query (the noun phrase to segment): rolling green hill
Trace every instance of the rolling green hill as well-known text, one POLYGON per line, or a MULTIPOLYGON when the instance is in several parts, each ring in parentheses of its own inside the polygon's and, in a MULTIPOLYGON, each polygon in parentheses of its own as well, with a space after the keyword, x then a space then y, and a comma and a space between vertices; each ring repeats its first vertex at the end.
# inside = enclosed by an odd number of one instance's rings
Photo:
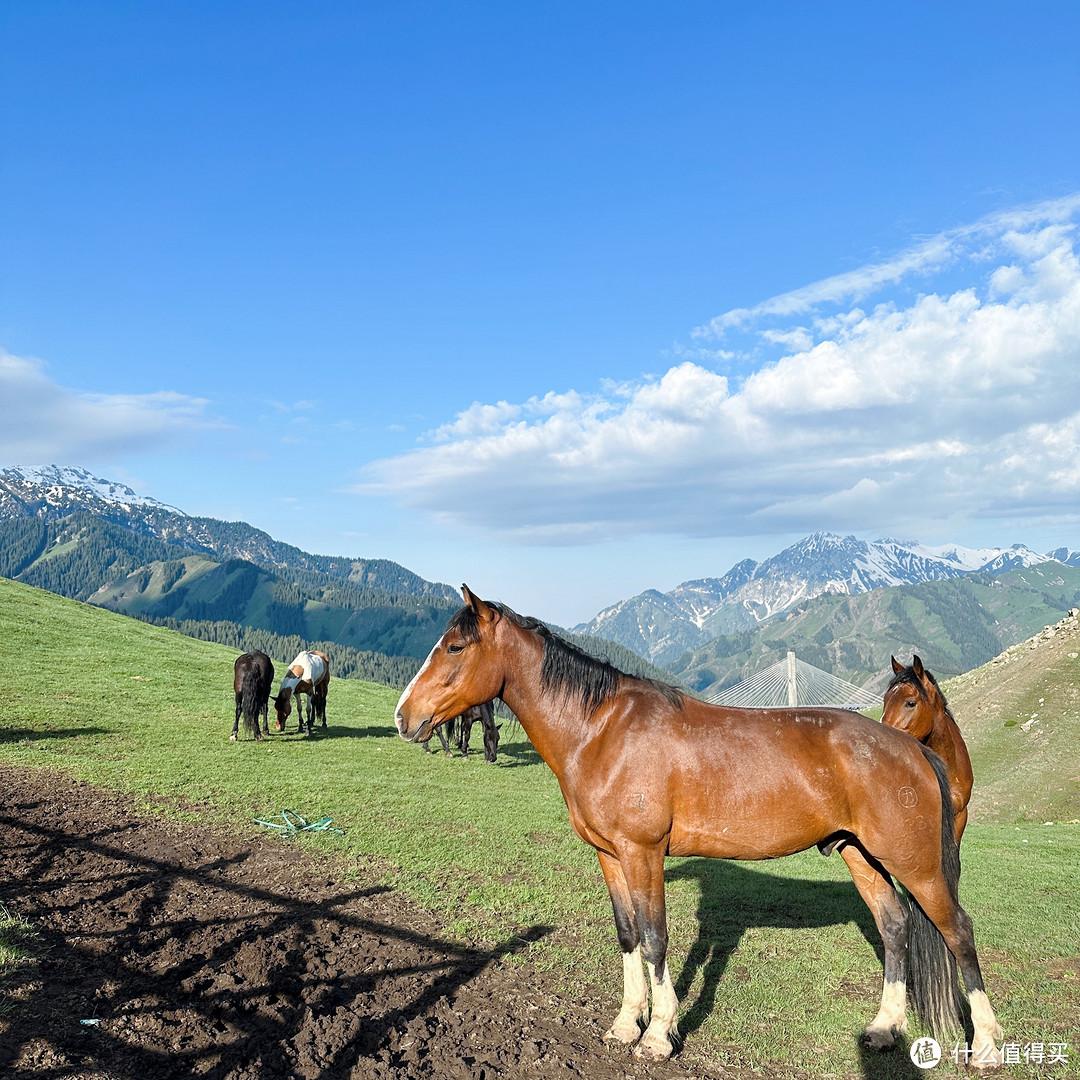
MULTIPOLYGON (((449 934, 469 942, 499 941, 529 925, 552 926, 552 932, 524 954, 573 993, 615 1013, 619 962, 609 904, 595 856, 571 831, 556 780, 521 738, 508 738, 500 766, 427 755, 397 739, 391 722, 395 691, 355 679, 334 682, 328 706, 329 732, 313 739, 274 735, 265 743, 226 741, 232 715, 231 672, 235 651, 9 581, 0 580, 0 665, 16 674, 0 697, 0 762, 21 767, 64 772, 130 794, 133 810, 219 826, 235 838, 257 834, 249 819, 292 807, 310 817, 329 813, 347 833, 297 841, 406 892, 441 916, 449 934)), ((855 1038, 876 1008, 881 982, 875 932, 841 861, 812 852, 760 864, 670 858, 667 868, 672 970, 679 982, 686 1059, 709 1071, 796 1078, 874 1076, 882 1080, 910 1078, 910 1063, 902 1052, 866 1060, 855 1038)), ((990 825, 976 814, 966 834, 962 897, 976 924, 989 991, 1010 1039, 1072 1040, 1080 992, 1075 976, 1076 876, 1080 830, 1070 826, 990 825)), ((86 829, 107 834, 109 821, 86 823, 86 829)), ((0 947, 11 928, 0 924, 0 947)))
POLYGON ((1064 611, 1080 602, 1080 568, 1049 562, 996 576, 980 575, 878 590, 856 595, 825 594, 760 624, 753 630, 717 639, 683 657, 672 668, 686 685, 705 695, 731 685, 781 659, 792 647, 800 658, 850 681, 880 689, 887 683, 889 655, 919 652, 927 666, 944 678, 984 663, 1007 647, 1060 618, 1064 611))
MULTIPOLYGON (((336 560, 320 556, 305 556, 314 566, 266 565, 239 558, 223 558, 172 543, 94 514, 80 512, 57 518, 0 518, 0 576, 9 577, 197 637, 244 649, 253 648, 293 655, 302 648, 322 648, 335 656, 336 670, 396 686, 405 685, 460 603, 455 592, 435 586, 387 560, 336 560)), ((591 636, 566 634, 574 643, 630 672, 655 678, 672 677, 622 646, 591 636)), ((279 545, 269 548, 271 554, 280 554, 279 545)))
POLYGON ((989 663, 946 682, 943 687, 969 747, 975 767, 972 821, 1073 820, 1080 816, 1080 656, 1080 616, 1070 615, 1025 641, 1010 648, 989 663))
POLYGON ((357 578, 283 566, 270 568, 245 559, 216 557, 156 538, 85 512, 45 521, 32 518, 0 519, 0 574, 150 621, 169 619, 227 621, 282 635, 296 635, 309 641, 331 640, 354 649, 422 659, 458 602, 441 593, 394 592, 366 583, 361 572, 357 578))

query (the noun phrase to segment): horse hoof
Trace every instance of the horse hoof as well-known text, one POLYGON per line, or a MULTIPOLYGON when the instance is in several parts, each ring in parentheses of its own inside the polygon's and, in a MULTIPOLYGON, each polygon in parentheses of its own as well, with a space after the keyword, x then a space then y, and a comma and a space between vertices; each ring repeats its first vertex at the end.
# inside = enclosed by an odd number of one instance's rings
POLYGON ((895 1029, 872 1028, 867 1027, 862 1034, 861 1041, 864 1047, 878 1051, 886 1051, 894 1048, 896 1044, 896 1036, 895 1029))
POLYGON ((237 737, 236 733, 232 733, 229 737, 229 741, 231 742, 235 742, 237 741, 237 737))
POLYGON ((665 1036, 650 1035, 647 1030, 646 1033, 633 1049, 633 1055, 639 1059, 656 1061, 665 1060, 670 1057, 673 1048, 669 1039, 665 1036))
POLYGON ((637 1042, 641 1033, 641 1029, 636 1021, 625 1021, 618 1017, 603 1037, 605 1041, 617 1042, 624 1045, 629 1045, 637 1042))
POLYGON ((972 1051, 969 1062, 971 1068, 981 1071, 989 1071, 999 1069, 1003 1064, 1003 1051, 997 1048, 993 1042, 986 1042, 972 1045, 972 1051))

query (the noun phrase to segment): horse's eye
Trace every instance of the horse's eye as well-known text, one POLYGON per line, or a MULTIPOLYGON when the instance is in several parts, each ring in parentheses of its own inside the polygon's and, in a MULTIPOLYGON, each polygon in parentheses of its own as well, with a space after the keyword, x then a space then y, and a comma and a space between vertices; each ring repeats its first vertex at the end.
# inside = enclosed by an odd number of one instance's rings
POLYGON ((910 699, 905 702, 905 707, 910 709, 915 707, 916 703, 914 699, 910 699))
POLYGON ((454 655, 461 653, 465 647, 462 645, 452 644, 447 647, 447 653, 454 655))

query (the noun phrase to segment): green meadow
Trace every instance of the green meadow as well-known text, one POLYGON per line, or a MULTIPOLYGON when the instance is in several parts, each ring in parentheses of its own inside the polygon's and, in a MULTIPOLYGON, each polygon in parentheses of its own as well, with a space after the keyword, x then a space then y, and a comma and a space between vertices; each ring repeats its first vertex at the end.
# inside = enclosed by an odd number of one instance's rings
MULTIPOLYGON (((487 944, 534 925, 552 929, 521 955, 571 994, 591 996, 615 1014, 621 971, 606 892, 593 853, 572 835, 557 783, 519 731, 505 739, 499 765, 426 754, 396 738, 391 721, 396 691, 360 681, 335 680, 329 693, 329 733, 312 739, 275 735, 267 742, 230 742, 234 651, 0 579, 0 660, 9 678, 0 702, 0 762, 56 770, 130 794, 133 810, 200 821, 246 837, 263 832, 251 820, 290 807, 310 818, 329 814, 347 833, 302 838, 299 842, 369 879, 376 876, 442 917, 450 937, 487 944)), ((770 863, 725 863, 673 858, 668 865, 671 966, 677 980, 687 1060, 787 1076, 910 1076, 914 1071, 905 1053, 864 1056, 856 1036, 876 1010, 881 976, 876 933, 839 857, 823 858, 816 851, 770 863)), ((1009 1040, 1068 1042, 1073 1066, 1080 1064, 1080 986, 1078 896, 1080 832, 1076 825, 983 824, 975 820, 965 836, 962 899, 974 919, 989 991, 1009 1040)), ((33 946, 33 931, 18 922, 18 912, 0 913, 0 963, 18 963, 33 946)), ((1006 1071, 1017 1076, 1036 1075, 1026 1064, 1006 1071)))

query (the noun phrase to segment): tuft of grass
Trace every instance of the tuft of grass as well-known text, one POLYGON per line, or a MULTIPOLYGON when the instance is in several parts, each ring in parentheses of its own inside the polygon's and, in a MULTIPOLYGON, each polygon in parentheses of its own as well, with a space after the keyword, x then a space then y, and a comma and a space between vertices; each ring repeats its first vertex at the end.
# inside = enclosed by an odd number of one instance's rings
POLYGON ((33 924, 21 916, 11 913, 5 905, 0 902, 0 1018, 17 1007, 17 1002, 10 998, 8 991, 12 976, 34 960, 40 948, 39 934, 33 924))
MULTIPOLYGON (((13 678, 0 700, 0 762, 62 771, 131 795, 132 810, 212 823, 244 836, 257 833, 250 820, 290 807, 312 819, 329 813, 347 834, 304 837, 296 841, 401 890, 442 917, 450 933, 466 941, 493 942, 534 924, 555 928, 526 957, 571 991, 618 1009, 620 967, 607 896, 594 854, 573 835, 556 780, 520 734, 507 740, 500 765, 425 754, 397 738, 391 723, 396 691, 360 681, 336 680, 330 685, 328 734, 305 740, 293 734, 231 744, 233 651, 0 579, 0 661, 8 671, 46 673, 40 678, 13 678)), ((778 1076, 910 1077, 910 1064, 903 1053, 865 1059, 855 1039, 877 1008, 881 979, 876 933, 839 857, 822 858, 816 851, 773 862, 745 863, 672 858, 667 872, 672 969, 681 1001, 687 1056, 705 1065, 755 1069, 778 1076)), ((1010 1039, 1074 1042, 1080 990, 1075 974, 1080 829, 1071 826, 985 825, 976 820, 965 835, 962 897, 975 922, 988 988, 1010 1039)))
POLYGON ((0 904, 0 978, 33 958, 38 935, 32 923, 20 916, 12 914, 5 905, 0 904))

